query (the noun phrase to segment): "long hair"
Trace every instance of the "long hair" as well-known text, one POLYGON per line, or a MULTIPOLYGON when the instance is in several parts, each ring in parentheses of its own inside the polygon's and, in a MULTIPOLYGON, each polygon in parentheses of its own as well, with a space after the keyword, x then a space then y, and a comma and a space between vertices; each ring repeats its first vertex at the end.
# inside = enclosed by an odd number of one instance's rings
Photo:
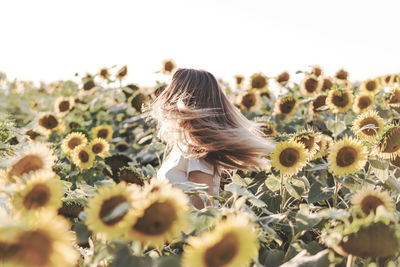
POLYGON ((174 74, 171 82, 147 109, 151 110, 150 115, 157 122, 158 136, 171 145, 178 145, 185 157, 194 158, 203 158, 218 168, 233 169, 266 169, 268 165, 267 155, 273 150, 275 144, 263 134, 258 123, 248 120, 229 100, 221 89, 215 77, 207 71, 191 69, 178 69, 174 74))

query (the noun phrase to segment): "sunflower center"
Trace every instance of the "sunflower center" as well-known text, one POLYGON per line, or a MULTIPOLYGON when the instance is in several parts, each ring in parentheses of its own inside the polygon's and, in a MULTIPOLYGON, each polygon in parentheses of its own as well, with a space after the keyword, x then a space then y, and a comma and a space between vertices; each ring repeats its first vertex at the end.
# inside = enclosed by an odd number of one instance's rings
POLYGON ((340 94, 335 94, 332 99, 332 103, 336 106, 341 107, 346 107, 348 105, 349 101, 349 97, 346 93, 342 93, 340 94))
POLYGON ((247 94, 243 96, 242 101, 243 106, 246 106, 244 107, 249 108, 255 105, 256 101, 256 99, 254 95, 255 94, 247 94))
POLYGON ((172 203, 168 202, 156 202, 150 205, 145 211, 142 217, 139 218, 136 223, 133 227, 134 229, 143 233, 147 235, 160 235, 164 233, 170 229, 173 224, 177 219, 177 215, 174 207, 172 203))
POLYGON ((239 250, 239 246, 240 246, 238 238, 234 233, 227 233, 223 238, 223 239, 213 246, 208 248, 204 254, 204 262, 207 267, 212 267, 227 266, 237 254, 239 250))
POLYGON ((298 138, 296 141, 303 144, 308 151, 309 149, 309 151, 313 148, 315 139, 313 136, 305 136, 298 138))
POLYGON ((171 61, 167 61, 164 65, 164 70, 168 72, 171 72, 173 70, 174 66, 174 65, 171 61))
POLYGON ((106 129, 102 129, 98 131, 97 136, 98 137, 100 138, 107 139, 108 134, 108 130, 106 129))
POLYGON ((321 68, 317 67, 314 67, 313 69, 313 73, 318 77, 322 74, 322 72, 321 68))
POLYGON ((44 167, 44 163, 42 159, 37 155, 27 155, 22 158, 16 163, 12 166, 11 171, 10 170, 11 175, 21 176, 32 171, 36 171, 43 168, 44 167))
POLYGON ((38 230, 35 231, 30 231, 22 233, 20 236, 16 247, 18 248, 15 257, 17 261, 23 263, 28 264, 34 266, 47 266, 50 261, 50 256, 53 250, 52 241, 48 234, 38 230))
POLYGON ((236 81, 236 84, 239 85, 242 83, 243 79, 243 77, 235 77, 236 81))
POLYGON ((388 153, 392 153, 398 151, 400 148, 400 128, 395 128, 391 130, 391 132, 387 135, 386 140, 386 144, 383 150, 383 152, 388 153))
POLYGON ((293 148, 285 148, 280 154, 279 158, 280 164, 281 164, 286 167, 291 167, 295 165, 299 159, 300 158, 300 154, 299 151, 293 148))
POLYGON ((54 129, 58 124, 58 120, 52 115, 46 115, 48 116, 43 116, 39 121, 39 125, 47 129, 54 129))
POLYGON ((280 103, 279 107, 281 112, 284 114, 289 114, 293 109, 295 105, 296 101, 295 99, 288 99, 285 101, 282 102, 284 103, 280 103))
POLYGON ((129 148, 127 144, 123 143, 119 143, 121 144, 117 144, 115 148, 119 151, 121 152, 125 151, 129 148))
POLYGON ((314 100, 312 104, 313 106, 313 112, 316 113, 321 112, 321 110, 319 110, 319 108, 326 105, 326 100, 327 96, 322 95, 320 96, 319 96, 314 100))
POLYGON ((35 140, 39 135, 40 137, 40 134, 31 129, 32 130, 27 131, 26 134, 27 135, 33 140, 35 140))
POLYGON ((368 108, 371 104, 372 103, 371 99, 367 96, 363 96, 359 98, 358 102, 358 106, 360 109, 364 109, 368 108))
POLYGON ((80 160, 82 163, 86 163, 88 162, 90 157, 88 152, 83 150, 79 152, 78 156, 80 160))
POLYGON ((400 103, 400 93, 399 91, 395 91, 390 97, 389 102, 391 104, 395 104, 400 103))
POLYGON ((336 78, 341 80, 345 80, 347 79, 348 73, 346 71, 342 70, 340 70, 340 71, 336 73, 336 78))
POLYGON ((384 203, 379 197, 372 195, 366 195, 362 200, 360 204, 361 208, 364 213, 368 215, 371 211, 375 213, 378 206, 383 205, 384 203))
POLYGON ((360 128, 361 128, 369 124, 373 124, 376 128, 371 128, 362 130, 363 133, 369 136, 374 136, 379 130, 379 125, 377 121, 373 118, 369 117, 364 119, 360 122, 360 128))
POLYGON ((326 91, 331 89, 333 85, 334 84, 330 81, 331 80, 326 78, 323 80, 322 91, 326 91))
POLYGON ((69 101, 63 101, 59 104, 58 108, 59 106, 59 111, 62 112, 68 111, 70 109, 70 105, 69 101))
POLYGON ((306 80, 305 84, 305 88, 307 91, 307 92, 311 93, 315 92, 318 86, 318 81, 312 78, 310 78, 306 80))
POLYGON ((389 83, 391 79, 391 75, 387 75, 385 78, 385 82, 388 83, 389 83))
POLYGON ((80 145, 81 143, 82 145, 82 142, 80 138, 76 137, 72 138, 68 141, 68 148, 72 150, 76 147, 80 145))
POLYGON ((366 89, 369 91, 374 91, 376 88, 376 81, 368 81, 366 84, 366 89))
POLYGON ((104 147, 103 148, 103 144, 99 143, 98 143, 94 145, 93 144, 92 149, 93 153, 97 154, 102 152, 104 147))
POLYGON ((273 126, 267 125, 261 125, 261 129, 263 133, 267 136, 269 136, 273 135, 274 131, 275 130, 271 127, 273 126))
POLYGON ((41 207, 45 206, 46 204, 50 199, 51 193, 49 189, 46 185, 42 184, 38 184, 33 187, 25 197, 23 201, 23 204, 27 210, 40 208, 41 207))
POLYGON ((265 78, 261 76, 257 76, 252 79, 252 84, 251 82, 252 88, 260 89, 266 86, 266 82, 265 78))
POLYGON ((290 77, 288 73, 287 72, 283 72, 285 73, 282 73, 278 76, 277 81, 279 83, 283 83, 288 81, 290 77))
POLYGON ((100 219, 107 225, 110 226, 115 224, 122 220, 125 215, 126 215, 127 211, 120 215, 115 217, 110 220, 104 221, 103 218, 107 216, 112 212, 113 212, 116 207, 128 200, 125 197, 120 195, 121 196, 115 196, 108 199, 104 201, 101 207, 99 215, 100 215, 100 219))
POLYGON ((144 184, 138 173, 135 172, 131 170, 127 169, 123 169, 123 170, 119 172, 119 176, 120 180, 124 181, 128 183, 139 184, 137 185, 143 186, 144 184))
POLYGON ((347 167, 354 163, 356 161, 357 155, 357 150, 352 147, 347 146, 342 148, 338 151, 336 158, 336 162, 339 167, 347 167))

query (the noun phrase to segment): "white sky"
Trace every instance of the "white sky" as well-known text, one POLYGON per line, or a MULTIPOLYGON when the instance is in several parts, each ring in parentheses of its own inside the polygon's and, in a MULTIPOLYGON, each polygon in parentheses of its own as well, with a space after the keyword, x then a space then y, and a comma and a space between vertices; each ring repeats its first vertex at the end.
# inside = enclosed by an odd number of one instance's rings
POLYGON ((268 76, 274 76, 287 69, 293 74, 297 69, 306 69, 309 65, 320 64, 329 76, 342 67, 349 71, 351 80, 362 79, 387 73, 400 72, 400 18, 398 1, 312 0, 301 1, 275 0, 271 1, 251 0, 242 1, 226 0, 174 0, 170 1, 156 0, 128 1, 118 0, 106 1, 76 0, 62 1, 26 0, 2 0, 0 12, 0 71, 6 72, 9 77, 37 81, 41 80, 50 81, 73 78, 75 71, 83 75, 87 72, 95 73, 102 67, 128 65, 128 80, 143 85, 153 85, 156 79, 163 80, 163 75, 153 73, 161 68, 162 59, 173 58, 179 67, 189 67, 205 69, 231 83, 235 74, 250 75, 255 72, 262 72, 268 76))

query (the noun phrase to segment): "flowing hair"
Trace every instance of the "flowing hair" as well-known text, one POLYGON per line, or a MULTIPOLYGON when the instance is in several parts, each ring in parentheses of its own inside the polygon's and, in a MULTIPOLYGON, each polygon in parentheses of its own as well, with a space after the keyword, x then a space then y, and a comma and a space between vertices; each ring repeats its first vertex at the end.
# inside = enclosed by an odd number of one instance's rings
POLYGON ((184 156, 190 158, 203 158, 218 168, 233 169, 248 169, 255 170, 269 167, 267 156, 273 150, 275 143, 264 135, 260 128, 260 124, 249 120, 232 104, 221 89, 215 77, 207 71, 191 69, 178 69, 174 74, 171 82, 147 109, 150 110, 150 116, 155 119, 159 131, 157 136, 171 145, 178 145, 184 156))

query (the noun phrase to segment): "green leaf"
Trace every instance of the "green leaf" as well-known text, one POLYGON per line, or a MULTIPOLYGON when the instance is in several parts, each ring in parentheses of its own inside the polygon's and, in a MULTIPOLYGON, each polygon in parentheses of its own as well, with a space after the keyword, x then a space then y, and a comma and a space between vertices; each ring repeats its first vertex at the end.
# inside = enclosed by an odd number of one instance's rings
POLYGON ((303 182, 299 180, 293 180, 292 184, 286 180, 285 181, 285 187, 288 193, 293 197, 299 200, 301 199, 301 195, 300 195, 302 192, 301 188, 304 188, 304 186, 303 182), (296 186, 299 185, 301 183, 303 185, 302 187, 296 186), (296 185, 294 185, 295 183, 296 185))
POLYGON ((231 176, 232 181, 236 184, 243 186, 247 186, 248 185, 244 179, 237 174, 235 174, 231 176))
POLYGON ((374 173, 378 178, 380 181, 384 183, 388 178, 389 174, 389 163, 387 160, 375 159, 370 159, 369 162, 374 173))
POLYGON ((317 171, 324 170, 328 169, 328 165, 326 164, 319 164, 321 165, 317 165, 311 168, 305 170, 308 171, 317 171))
POLYGON ((272 175, 270 175, 265 181, 265 185, 266 185, 268 189, 274 192, 279 191, 280 189, 280 180, 276 177, 272 175))
POLYGON ((308 194, 308 200, 307 200, 309 204, 317 202, 324 200, 328 200, 329 199, 333 196, 333 192, 328 191, 325 189, 324 188, 322 184, 318 182, 314 182, 316 183, 313 183, 308 194))
POLYGON ((317 214, 312 214, 306 209, 301 209, 296 215, 296 221, 297 231, 300 232, 304 230, 310 230, 322 220, 322 217, 317 214))
POLYGON ((340 121, 328 120, 327 125, 328 129, 332 131, 334 137, 338 136, 341 133, 346 129, 346 125, 344 121, 338 120, 340 121))
POLYGON ((158 267, 180 267, 180 258, 176 256, 169 256, 165 257, 161 257, 157 260, 156 265, 158 267))

